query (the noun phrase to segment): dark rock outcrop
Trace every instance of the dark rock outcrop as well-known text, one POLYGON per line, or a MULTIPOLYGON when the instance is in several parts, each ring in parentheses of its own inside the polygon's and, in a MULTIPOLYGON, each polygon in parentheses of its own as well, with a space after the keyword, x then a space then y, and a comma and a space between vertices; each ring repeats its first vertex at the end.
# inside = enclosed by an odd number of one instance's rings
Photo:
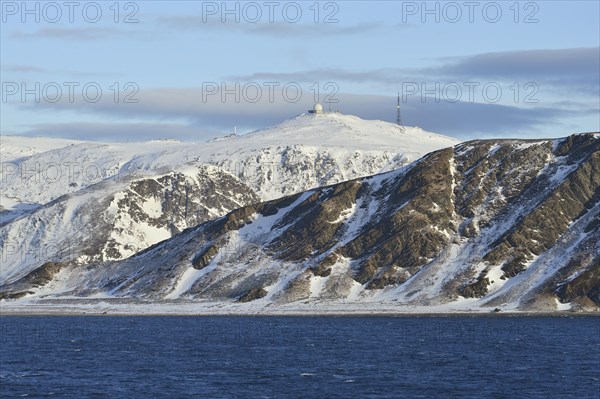
POLYGON ((571 302, 585 298, 589 299, 598 306, 600 306, 600 259, 597 259, 595 263, 589 268, 573 279, 562 285, 557 289, 557 294, 561 301, 562 302, 571 302))
POLYGON ((267 291, 261 288, 253 288, 247 292, 240 297, 237 301, 240 302, 245 303, 243 302, 248 302, 259 299, 264 297, 268 294, 267 291))

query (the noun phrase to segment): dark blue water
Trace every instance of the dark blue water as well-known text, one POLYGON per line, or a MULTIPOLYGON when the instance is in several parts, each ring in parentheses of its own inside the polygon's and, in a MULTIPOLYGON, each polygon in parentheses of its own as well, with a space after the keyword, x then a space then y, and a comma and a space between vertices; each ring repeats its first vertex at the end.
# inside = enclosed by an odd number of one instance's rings
POLYGON ((111 398, 493 398, 600 398, 600 318, 586 317, 459 317, 437 318, 346 317, 0 317, 0 397, 111 398))

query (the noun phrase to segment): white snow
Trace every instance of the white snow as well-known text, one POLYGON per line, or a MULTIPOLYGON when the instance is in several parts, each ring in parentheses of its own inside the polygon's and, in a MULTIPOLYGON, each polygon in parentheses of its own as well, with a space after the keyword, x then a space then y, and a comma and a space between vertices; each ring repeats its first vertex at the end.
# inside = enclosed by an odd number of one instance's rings
POLYGON ((310 298, 318 298, 323 290, 323 289, 328 278, 329 277, 313 276, 312 275, 310 282, 310 298))
POLYGON ((556 307, 557 310, 560 311, 567 311, 571 309, 572 307, 571 303, 562 303, 557 299, 555 299, 556 307))
POLYGON ((38 137, 12 136, 0 135, 0 156, 1 162, 13 162, 19 159, 29 157, 33 155, 68 146, 82 143, 82 141, 58 138, 38 137))
POLYGON ((354 202, 351 207, 342 211, 338 217, 333 221, 329 221, 330 224, 335 224, 340 223, 346 220, 352 216, 355 213, 356 209, 356 205, 354 202))
POLYGON ((240 136, 214 141, 195 143, 156 140, 142 143, 106 143, 14 136, 2 136, 2 146, 0 153, 3 162, 11 161, 10 167, 2 168, 2 195, 24 202, 44 204, 66 193, 76 191, 106 179, 121 180, 146 172, 152 174, 175 170, 186 165, 215 165, 235 175, 241 175, 255 184, 263 199, 273 199, 285 194, 302 191, 311 188, 392 169, 402 165, 390 163, 390 159, 401 159, 402 164, 408 163, 431 151, 458 144, 458 140, 407 126, 405 133, 399 133, 396 125, 381 121, 367 121, 354 116, 329 113, 322 115, 302 115, 284 122, 279 125, 240 136), (311 158, 313 162, 329 158, 350 168, 331 180, 315 181, 315 176, 299 176, 285 173, 281 168, 282 162, 294 162, 289 157, 311 158))
POLYGON ((552 183, 561 182, 571 173, 577 169, 579 165, 577 164, 573 164, 575 165, 562 165, 558 166, 557 170, 554 175, 549 178, 552 183))
POLYGON ((504 273, 501 269, 503 265, 497 265, 490 268, 487 272, 487 277, 490 281, 490 285, 488 286, 488 290, 490 293, 494 292, 503 286, 508 280, 505 278, 501 279, 504 273))
POLYGON ((189 290, 198 279, 211 271, 216 267, 216 262, 211 269, 207 267, 203 269, 198 270, 191 267, 189 268, 182 274, 177 282, 175 287, 172 292, 165 296, 165 299, 176 299, 189 290))
POLYGON ((534 140, 536 141, 524 142, 520 142, 515 148, 518 150, 524 150, 529 148, 533 146, 541 145, 542 144, 547 143, 547 141, 540 141, 534 140))
POLYGON ((149 216, 153 218, 159 218, 162 214, 163 212, 161 207, 161 203, 154 197, 150 197, 144 201, 142 208, 145 213, 149 216))

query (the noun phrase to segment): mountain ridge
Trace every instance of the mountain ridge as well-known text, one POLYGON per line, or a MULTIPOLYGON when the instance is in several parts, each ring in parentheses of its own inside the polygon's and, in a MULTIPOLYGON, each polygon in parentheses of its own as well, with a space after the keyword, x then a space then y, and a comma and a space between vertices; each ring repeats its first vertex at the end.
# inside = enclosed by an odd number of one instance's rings
MULTIPOLYGON (((185 230, 174 237, 122 261, 86 265, 83 269, 68 264, 36 293, 28 295, 30 300, 97 297, 117 301, 139 300, 154 303, 196 303, 199 308, 211 302, 212 308, 254 312, 316 308, 324 311, 345 308, 394 309, 398 312, 431 309, 438 311, 555 311, 560 310, 597 311, 600 306, 600 278, 599 273, 600 245, 600 133, 590 133, 549 140, 477 140, 438 150, 401 169, 351 180, 236 209, 226 215, 185 230)), ((17 281, 1 290, 15 294, 32 286, 17 281)))

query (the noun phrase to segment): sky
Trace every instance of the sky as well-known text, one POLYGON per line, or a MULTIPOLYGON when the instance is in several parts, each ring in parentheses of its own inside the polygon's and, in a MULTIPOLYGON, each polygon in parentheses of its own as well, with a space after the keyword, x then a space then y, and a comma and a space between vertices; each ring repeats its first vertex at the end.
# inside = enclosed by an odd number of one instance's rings
POLYGON ((598 1, 463 1, 449 2, 397 1, 258 1, 254 2, 168 1, 1 1, 0 64, 1 97, 0 128, 2 135, 50 136, 88 140, 129 141, 170 138, 188 141, 202 141, 237 130, 238 134, 272 126, 309 110, 317 100, 328 110, 394 122, 399 94, 402 123, 462 139, 501 137, 560 137, 579 132, 600 131, 600 10, 598 1))

